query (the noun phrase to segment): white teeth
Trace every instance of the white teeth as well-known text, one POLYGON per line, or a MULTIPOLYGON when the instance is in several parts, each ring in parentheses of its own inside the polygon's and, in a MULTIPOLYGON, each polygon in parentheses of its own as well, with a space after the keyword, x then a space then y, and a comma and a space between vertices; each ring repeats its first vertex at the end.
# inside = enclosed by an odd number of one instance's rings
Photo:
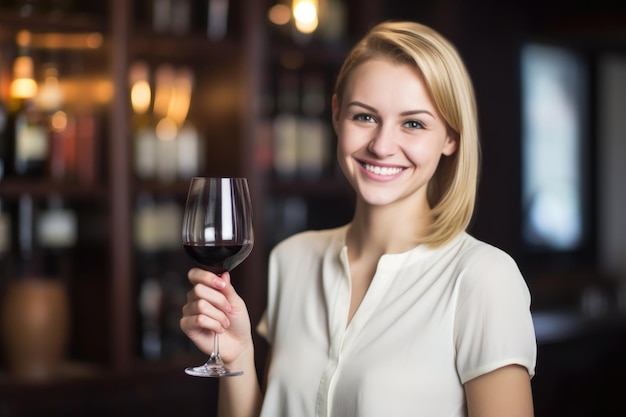
POLYGON ((394 167, 385 167, 375 166, 367 164, 364 164, 365 169, 377 175, 387 176, 388 175, 393 175, 397 174, 402 171, 402 168, 394 167))

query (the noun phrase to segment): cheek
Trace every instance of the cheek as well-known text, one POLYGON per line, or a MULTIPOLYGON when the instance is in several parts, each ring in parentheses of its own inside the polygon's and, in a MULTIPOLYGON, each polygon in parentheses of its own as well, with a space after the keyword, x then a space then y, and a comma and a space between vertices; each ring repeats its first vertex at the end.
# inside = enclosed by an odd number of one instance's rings
POLYGON ((441 147, 431 146, 426 143, 418 143, 411 146, 405 147, 405 154, 407 157, 415 166, 424 168, 434 172, 441 158, 442 154, 441 147))
POLYGON ((347 165, 347 160, 350 159, 351 152, 346 146, 345 140, 339 135, 337 142, 336 153, 336 157, 340 167, 345 174, 347 165))
POLYGON ((355 138, 354 134, 351 134, 350 129, 340 128, 337 131, 337 154, 338 158, 343 159, 351 156, 354 152, 358 150, 360 146, 358 142, 355 138))

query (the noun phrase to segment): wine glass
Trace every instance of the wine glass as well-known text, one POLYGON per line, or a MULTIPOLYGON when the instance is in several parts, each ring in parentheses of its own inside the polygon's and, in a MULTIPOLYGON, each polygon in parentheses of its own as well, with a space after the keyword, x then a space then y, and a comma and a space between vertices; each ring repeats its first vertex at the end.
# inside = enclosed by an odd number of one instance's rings
MULTIPOLYGON (((242 178, 193 177, 191 181, 187 197, 183 220, 182 236, 183 246, 187 254, 202 268, 218 275, 231 270, 241 263, 252 251, 253 243, 252 209, 247 180, 242 178)), ((232 371, 225 367, 219 353, 219 335, 214 334, 213 350, 208 360, 204 365, 186 368, 185 372, 190 375, 205 377, 218 377, 242 375, 241 371, 232 371)))

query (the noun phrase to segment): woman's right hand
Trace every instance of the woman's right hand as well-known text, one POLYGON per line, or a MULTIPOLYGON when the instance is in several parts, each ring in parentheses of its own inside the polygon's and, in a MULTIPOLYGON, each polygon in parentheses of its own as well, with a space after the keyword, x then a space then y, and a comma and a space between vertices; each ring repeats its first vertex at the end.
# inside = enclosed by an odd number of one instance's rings
POLYGON ((223 361, 228 364, 237 360, 245 351, 252 351, 251 323, 245 303, 235 290, 230 281, 230 275, 227 271, 220 276, 199 268, 192 268, 188 273, 188 278, 193 287, 187 294, 187 301, 182 310, 183 315, 180 321, 180 326, 182 330, 198 348, 209 356, 213 349, 213 333, 219 333, 220 353, 223 361))

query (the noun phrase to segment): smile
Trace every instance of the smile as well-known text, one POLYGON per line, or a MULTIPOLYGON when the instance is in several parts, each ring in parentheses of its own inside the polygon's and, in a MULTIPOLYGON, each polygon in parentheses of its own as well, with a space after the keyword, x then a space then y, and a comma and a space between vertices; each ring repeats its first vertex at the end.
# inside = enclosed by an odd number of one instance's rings
POLYGON ((373 173, 377 175, 385 176, 389 176, 398 174, 399 173, 403 170, 403 168, 397 167, 382 167, 374 165, 367 164, 363 164, 363 167, 368 171, 373 173))

